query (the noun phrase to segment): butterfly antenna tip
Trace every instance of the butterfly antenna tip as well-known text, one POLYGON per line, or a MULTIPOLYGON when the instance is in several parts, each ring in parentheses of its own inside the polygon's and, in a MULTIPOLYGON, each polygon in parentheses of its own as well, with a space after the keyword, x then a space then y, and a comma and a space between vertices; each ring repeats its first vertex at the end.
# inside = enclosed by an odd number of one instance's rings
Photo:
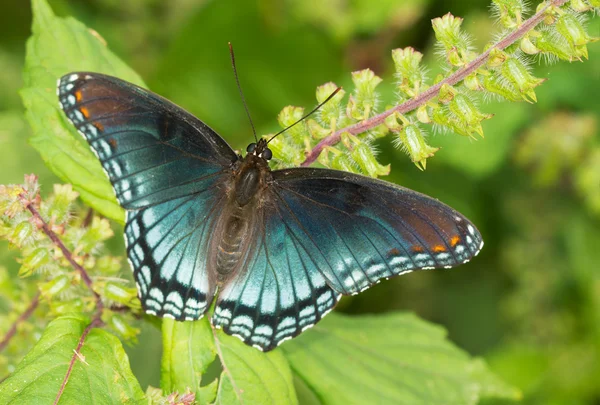
POLYGON ((245 99, 240 83, 238 75, 235 61, 235 57, 233 47, 231 42, 228 42, 233 70, 236 82, 243 104, 246 113, 250 123, 254 137, 256 142, 258 142, 256 131, 245 99))

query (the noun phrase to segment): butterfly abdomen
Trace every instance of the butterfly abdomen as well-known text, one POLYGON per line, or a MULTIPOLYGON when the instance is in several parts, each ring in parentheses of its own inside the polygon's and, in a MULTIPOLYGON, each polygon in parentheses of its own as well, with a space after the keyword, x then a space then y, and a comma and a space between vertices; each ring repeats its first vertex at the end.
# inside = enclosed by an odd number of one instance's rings
POLYGON ((217 240, 215 266, 218 281, 225 282, 241 268, 241 263, 247 260, 247 253, 251 244, 260 196, 266 184, 266 178, 269 174, 268 166, 255 156, 249 155, 241 162, 236 173, 236 179, 230 192, 227 204, 220 219, 220 226, 216 227, 221 231, 214 236, 217 240))
POLYGON ((224 281, 237 269, 243 254, 246 249, 244 247, 244 242, 250 239, 249 230, 250 232, 250 220, 244 215, 246 210, 242 207, 236 207, 229 215, 224 221, 223 231, 216 252, 216 265, 217 277, 219 281, 224 281))

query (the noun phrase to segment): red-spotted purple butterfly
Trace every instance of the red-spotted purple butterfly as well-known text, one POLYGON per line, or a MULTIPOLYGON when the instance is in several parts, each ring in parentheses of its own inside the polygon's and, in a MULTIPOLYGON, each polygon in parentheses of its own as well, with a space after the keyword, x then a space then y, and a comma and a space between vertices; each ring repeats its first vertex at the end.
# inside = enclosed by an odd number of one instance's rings
POLYGON ((58 96, 64 113, 92 147, 113 185, 118 201, 127 212, 125 232, 128 258, 133 269, 141 302, 147 313, 182 321, 201 319, 216 296, 216 307, 211 319, 213 325, 257 348, 268 351, 317 323, 334 307, 342 295, 356 294, 385 278, 420 269, 449 268, 467 262, 480 251, 483 244, 481 235, 470 221, 453 209, 432 198, 387 182, 340 171, 312 168, 295 168, 271 171, 268 162, 272 155, 264 138, 248 146, 246 157, 239 155, 216 133, 200 120, 162 97, 120 79, 95 73, 76 72, 63 76, 58 82, 58 96))

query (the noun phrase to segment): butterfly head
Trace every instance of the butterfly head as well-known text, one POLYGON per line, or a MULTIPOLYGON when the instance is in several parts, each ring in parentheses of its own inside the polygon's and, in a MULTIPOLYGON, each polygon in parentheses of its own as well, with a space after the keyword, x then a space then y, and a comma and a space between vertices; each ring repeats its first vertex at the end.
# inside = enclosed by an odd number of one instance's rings
POLYGON ((261 158, 267 161, 272 158, 272 152, 267 146, 267 142, 264 138, 260 138, 257 143, 252 143, 248 145, 247 150, 248 154, 251 154, 261 158))

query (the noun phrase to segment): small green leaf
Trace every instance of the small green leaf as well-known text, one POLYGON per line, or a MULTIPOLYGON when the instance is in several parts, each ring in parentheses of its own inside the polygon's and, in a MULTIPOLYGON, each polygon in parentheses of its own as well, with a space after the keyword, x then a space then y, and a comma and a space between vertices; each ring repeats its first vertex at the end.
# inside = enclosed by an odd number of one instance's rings
POLYGON ((219 330, 215 333, 222 359, 223 372, 220 378, 216 401, 216 404, 242 404, 247 405, 258 404, 297 404, 297 399, 294 388, 292 374, 287 361, 280 350, 276 350, 266 353, 246 345, 236 338, 228 335, 219 330))
POLYGON ((200 386, 201 378, 215 358, 216 350, 211 328, 206 318, 195 322, 178 322, 165 317, 162 322, 163 348, 163 354, 161 368, 161 387, 166 394, 174 391, 183 392, 189 387, 194 393, 200 386))
POLYGON ((32 0, 33 17, 32 34, 28 41, 24 73, 24 87, 20 93, 26 109, 26 116, 33 130, 34 135, 30 140, 31 145, 40 153, 47 166, 64 182, 71 183, 87 204, 104 215, 123 222, 123 211, 117 203, 112 188, 97 159, 90 150, 86 143, 64 116, 58 105, 56 93, 56 82, 62 75, 74 71, 91 71, 109 74, 143 86, 142 80, 117 57, 108 50, 99 35, 72 18, 57 18, 45 0, 32 0))
POLYGON ((292 375, 287 362, 280 351, 276 350, 265 354, 254 348, 247 346, 234 337, 229 336, 220 331, 213 332, 207 317, 199 321, 191 322, 178 322, 168 319, 163 319, 163 355, 161 377, 161 386, 165 394, 174 391, 183 392, 188 388, 195 392, 200 403, 214 402, 218 404, 296 404, 297 400, 292 380, 292 375), (202 377, 216 357, 221 363, 222 371, 219 379, 201 387, 202 377))
POLYGON ((376 316, 347 316, 331 314, 318 325, 298 338, 281 346, 293 370, 324 404, 373 403, 389 403, 419 405, 444 404, 476 404, 481 397, 519 398, 518 391, 502 382, 488 370, 483 361, 471 358, 447 340, 445 331, 441 328, 427 323, 410 314, 396 313, 376 316))
MULTIPOLYGON (((0 384, 0 403, 29 404, 53 403, 65 376, 75 349, 84 330, 90 321, 81 315, 70 315, 56 319, 49 324, 40 340, 6 380, 0 384)), ((81 350, 81 358, 75 361, 72 372, 61 398, 60 404, 135 404, 145 402, 143 392, 129 366, 129 361, 119 340, 111 334, 101 329, 93 329, 88 335, 81 350)))

